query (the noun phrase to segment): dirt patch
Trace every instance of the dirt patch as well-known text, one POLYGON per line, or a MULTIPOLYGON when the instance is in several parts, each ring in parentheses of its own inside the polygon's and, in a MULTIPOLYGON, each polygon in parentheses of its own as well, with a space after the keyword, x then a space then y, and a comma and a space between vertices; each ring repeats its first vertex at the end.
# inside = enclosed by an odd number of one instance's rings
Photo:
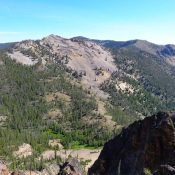
POLYGON ((24 143, 20 146, 19 146, 17 151, 13 152, 13 155, 18 157, 21 158, 30 156, 34 153, 33 152, 31 145, 24 143))
POLYGON ((37 60, 33 60, 32 57, 28 56, 25 55, 18 51, 14 51, 16 52, 13 52, 13 54, 9 53, 8 55, 10 56, 12 60, 16 60, 16 62, 26 65, 30 65, 28 66, 34 65, 39 61, 37 60))
POLYGON ((53 147, 57 147, 59 149, 63 149, 64 148, 62 144, 60 143, 60 139, 52 139, 54 140, 49 140, 49 146, 53 147))
POLYGON ((105 102, 99 100, 97 101, 98 105, 98 111, 97 112, 102 115, 105 115, 107 112, 105 106, 105 102))
POLYGON ((41 175, 41 172, 37 171, 24 171, 24 175, 41 175))
POLYGON ((55 158, 55 156, 57 156, 61 157, 62 160, 66 160, 68 157, 73 156, 71 157, 76 157, 81 160, 89 160, 88 165, 87 163, 86 169, 88 169, 97 159, 100 153, 101 149, 91 150, 87 149, 73 150, 69 149, 71 150, 64 150, 56 151, 56 152, 53 150, 48 150, 44 152, 43 152, 41 156, 42 156, 44 160, 50 160, 55 158))
POLYGON ((108 115, 107 116, 107 112, 105 106, 106 105, 105 102, 99 100, 98 103, 98 109, 97 114, 98 112, 101 116, 101 120, 99 120, 101 124, 101 126, 106 127, 110 130, 114 130, 112 129, 117 128, 119 127, 115 121, 113 121, 112 116, 108 115))
POLYGON ((125 82, 119 81, 118 81, 116 85, 116 89, 119 90, 123 91, 124 92, 128 92, 132 94, 134 93, 134 88, 132 87, 133 86, 125 82))
POLYGON ((115 129, 113 128, 118 129, 122 128, 122 126, 117 124, 114 120, 113 122, 112 116, 106 115, 105 114, 104 119, 103 125, 105 128, 105 126, 110 130, 112 131, 112 129, 115 129))
POLYGON ((63 115, 60 109, 51 109, 48 113, 49 120, 50 119, 54 119, 61 118, 63 115))
POLYGON ((51 93, 45 96, 45 100, 48 102, 51 102, 56 100, 59 99, 63 101, 67 104, 69 104, 71 101, 71 97, 63 93, 59 92, 54 92, 56 93, 51 93))

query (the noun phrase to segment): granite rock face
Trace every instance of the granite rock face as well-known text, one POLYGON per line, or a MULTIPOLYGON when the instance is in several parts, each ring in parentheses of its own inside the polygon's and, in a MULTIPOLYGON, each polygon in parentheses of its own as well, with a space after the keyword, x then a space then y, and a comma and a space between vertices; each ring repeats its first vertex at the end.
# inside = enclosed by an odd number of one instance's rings
POLYGON ((116 136, 116 137, 105 144, 103 149, 99 157, 94 164, 89 170, 88 174, 91 175, 144 175, 144 169, 149 169, 152 173, 156 172, 161 175, 163 171, 170 172, 172 171, 174 174, 175 160, 175 113, 165 113, 161 112, 151 117, 148 117, 141 121, 137 121, 132 124, 127 128, 122 131, 120 135, 116 136))

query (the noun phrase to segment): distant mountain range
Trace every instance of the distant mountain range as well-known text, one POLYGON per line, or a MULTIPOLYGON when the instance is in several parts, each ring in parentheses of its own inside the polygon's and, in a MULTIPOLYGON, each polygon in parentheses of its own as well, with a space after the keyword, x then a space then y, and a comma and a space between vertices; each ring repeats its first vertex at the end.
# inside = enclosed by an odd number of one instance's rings
POLYGON ((80 36, 77 37, 73 37, 72 39, 83 41, 91 41, 101 45, 102 46, 112 49, 110 48, 123 47, 134 46, 141 50, 157 56, 161 56, 168 57, 175 56, 175 45, 169 44, 165 45, 161 45, 155 44, 145 40, 141 40, 135 39, 137 40, 122 41, 104 40, 96 40, 87 38, 80 36))
POLYGON ((7 49, 11 47, 15 44, 16 44, 16 42, 13 42, 9 43, 0 43, 0 49, 7 49))

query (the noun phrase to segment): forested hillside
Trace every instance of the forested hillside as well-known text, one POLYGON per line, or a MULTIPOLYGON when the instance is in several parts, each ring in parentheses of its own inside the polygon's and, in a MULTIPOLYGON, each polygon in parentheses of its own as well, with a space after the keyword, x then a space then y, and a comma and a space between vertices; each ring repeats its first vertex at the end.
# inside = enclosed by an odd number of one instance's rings
POLYGON ((133 46, 127 46, 125 47, 116 47, 111 50, 113 53, 116 64, 118 66, 118 70, 113 74, 111 79, 102 84, 102 89, 110 93, 111 95, 111 100, 113 104, 121 106, 124 110, 128 111, 129 114, 133 113, 140 114, 144 116, 151 115, 159 111, 171 111, 175 110, 175 95, 174 91, 175 85, 175 78, 174 74, 175 68, 173 65, 168 65, 164 58, 160 57, 141 50, 133 46))
MULTIPOLYGON (((91 116, 95 119, 101 118, 96 111, 99 109, 95 98, 81 87, 81 85, 77 83, 71 75, 66 73, 64 65, 48 64, 44 70, 39 70, 39 65, 31 66, 27 66, 16 63, 9 58, 8 56, 1 52, 0 57, 0 75, 1 73, 0 82, 0 130, 0 154, 2 158, 11 162, 11 167, 26 168, 21 162, 26 162, 22 159, 18 160, 18 158, 13 156, 12 152, 18 149, 16 147, 24 143, 29 143, 35 151, 32 160, 39 155, 45 150, 49 148, 49 139, 53 139, 57 138, 60 139, 65 148, 71 148, 83 146, 84 147, 99 147, 103 145, 105 141, 112 137, 114 132, 107 130, 107 128, 100 126, 98 120, 93 122, 85 122, 86 117, 91 116)), ((42 168, 34 160, 32 165, 33 169, 42 168)))

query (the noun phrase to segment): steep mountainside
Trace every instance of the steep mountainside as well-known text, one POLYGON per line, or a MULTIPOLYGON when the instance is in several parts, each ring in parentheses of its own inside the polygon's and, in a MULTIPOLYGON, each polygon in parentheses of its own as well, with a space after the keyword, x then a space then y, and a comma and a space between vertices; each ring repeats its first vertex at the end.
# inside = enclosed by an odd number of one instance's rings
POLYGON ((89 175, 143 175, 147 173, 152 174, 152 173, 166 175, 175 173, 175 137, 175 114, 171 113, 159 113, 151 117, 147 117, 142 121, 138 121, 134 123, 127 128, 122 131, 120 135, 116 136, 116 137, 105 144, 103 149, 98 159, 89 171, 89 175))
POLYGON ((111 102, 115 109, 108 109, 108 112, 113 116, 114 120, 116 117, 114 113, 118 112, 124 115, 122 111, 128 115, 141 117, 153 114, 161 109, 168 110, 173 110, 175 101, 174 100, 175 95, 174 91, 175 85, 175 73, 174 60, 175 46, 171 45, 158 45, 141 40, 134 40, 125 42, 92 40, 84 37, 75 37, 71 39, 65 39, 55 35, 51 35, 41 40, 35 41, 30 40, 21 42, 15 45, 9 54, 11 58, 28 65, 40 64, 41 68, 48 62, 63 63, 66 67, 68 72, 72 74, 75 78, 79 79, 84 87, 95 94, 99 97, 105 99, 110 98, 111 102))
POLYGON ((134 40, 123 42, 114 41, 106 40, 91 40, 86 38, 80 37, 76 37, 72 39, 79 41, 81 40, 94 42, 109 50, 114 58, 117 69, 112 75, 110 79, 101 84, 101 89, 110 94, 111 98, 111 101, 114 106, 119 106, 129 114, 141 116, 145 116, 150 115, 161 110, 174 110, 174 102, 175 93, 173 92, 175 87, 175 68, 174 64, 175 60, 174 54, 175 50, 175 45, 158 45, 142 40, 134 40))
MULTIPOLYGON (((112 50, 116 63, 118 67, 119 71, 113 74, 113 78, 109 81, 105 83, 103 89, 109 89, 107 90, 114 94, 113 97, 121 95, 122 99, 122 103, 126 103, 123 101, 124 97, 129 102, 130 106, 140 113, 144 115, 148 115, 152 114, 157 111, 164 110, 174 110, 174 105, 175 101, 174 100, 175 94, 173 89, 175 88, 175 67, 167 62, 166 58, 159 57, 139 49, 134 46, 130 46, 122 48, 116 48, 112 50), (116 92, 116 93, 110 91, 111 88, 115 89, 116 84, 120 86, 119 81, 128 85, 133 91, 129 90, 131 95, 128 97, 125 95, 126 89, 125 87, 124 92, 120 93, 116 92)), ((118 97, 117 97, 112 101, 116 102, 118 97)))
POLYGON ((116 66, 112 57, 111 53, 106 50, 99 45, 89 41, 85 41, 87 42, 65 39, 55 35, 51 35, 47 37, 37 41, 32 41, 32 40, 20 42, 21 43, 16 44, 9 54, 11 57, 21 63, 31 65, 40 62, 44 65, 49 61, 52 61, 60 63, 64 63, 68 69, 74 70, 74 76, 81 79, 81 83, 87 87, 93 89, 95 93, 100 94, 100 97, 105 96, 104 92, 99 90, 98 86, 110 77, 112 73, 116 70, 116 66))

